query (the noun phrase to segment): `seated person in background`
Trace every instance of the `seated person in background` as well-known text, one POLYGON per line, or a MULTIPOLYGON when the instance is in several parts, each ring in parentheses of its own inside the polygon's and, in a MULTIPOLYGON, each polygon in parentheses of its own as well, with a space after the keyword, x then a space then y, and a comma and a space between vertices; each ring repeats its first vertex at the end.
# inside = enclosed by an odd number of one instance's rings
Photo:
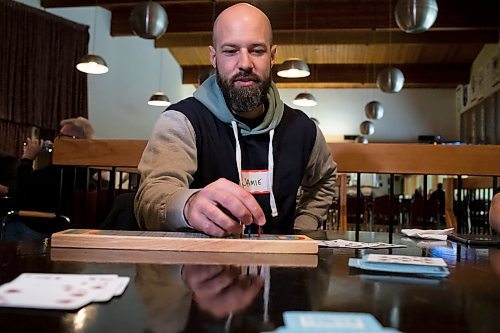
POLYGON ((268 18, 262 11, 248 4, 240 3, 225 9, 215 21, 213 31, 213 45, 209 47, 211 62, 217 73, 211 76, 195 91, 194 96, 169 107, 159 118, 139 164, 142 180, 135 202, 135 214, 142 228, 153 230, 178 230, 190 228, 215 236, 222 236, 242 233, 245 224, 255 231, 257 226, 263 226, 264 233, 292 233, 294 228, 317 229, 319 223, 326 215, 333 198, 336 167, 321 131, 307 115, 284 104, 275 85, 271 80, 271 68, 275 62, 276 46, 272 44, 272 29, 268 18), (296 196, 300 186, 304 190, 297 205, 296 196))
POLYGON ((497 188, 491 202, 491 204, 489 212, 489 222, 492 229, 498 233, 500 233, 500 188, 497 188))
MULTIPOLYGON (((16 191, 18 209, 65 214, 66 212, 61 211, 62 207, 61 201, 72 200, 74 187, 84 188, 86 178, 86 174, 82 173, 78 173, 75 180, 75 174, 72 168, 68 168, 72 172, 65 172, 64 188, 60 189, 61 177, 61 167, 51 164, 51 153, 43 148, 44 140, 32 139, 28 138, 26 143, 25 150, 21 158, 17 171, 17 186, 16 191), (39 162, 36 169, 33 168, 34 161, 39 156, 46 164, 42 166, 39 162)), ((56 139, 88 139, 92 137, 94 131, 91 124, 86 118, 79 117, 64 120, 60 122, 61 128, 56 139)), ((29 223, 29 219, 24 220, 31 228, 26 227, 25 223, 18 221, 10 221, 7 225, 11 235, 11 239, 16 239, 44 237, 51 232, 42 223, 29 223), (34 234, 31 229, 41 227, 34 234)))
POLYGON ((17 160, 15 157, 0 150, 0 197, 6 196, 10 195, 9 191, 12 191, 15 184, 17 164, 17 160))
MULTIPOLYGON (((54 212, 58 210, 59 196, 60 174, 61 167, 53 165, 51 161, 52 153, 43 150, 43 146, 44 140, 32 139, 28 138, 26 148, 22 156, 17 175, 17 190, 19 199, 23 209, 54 212), (35 171, 33 168, 34 160, 40 156, 45 160, 45 165, 39 165, 35 171)), ((80 117, 62 120, 60 124, 61 128, 56 138, 59 139, 88 139, 92 138, 94 131, 91 124, 86 118, 80 117)), ((84 184, 76 184, 82 187, 84 184)))

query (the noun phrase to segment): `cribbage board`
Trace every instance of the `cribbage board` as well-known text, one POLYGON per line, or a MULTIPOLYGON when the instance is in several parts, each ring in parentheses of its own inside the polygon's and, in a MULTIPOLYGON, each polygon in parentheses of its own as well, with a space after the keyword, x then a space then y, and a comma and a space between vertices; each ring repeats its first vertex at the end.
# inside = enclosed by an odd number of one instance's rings
POLYGON ((218 238, 209 236, 201 233, 146 231, 125 231, 82 229, 69 229, 51 235, 51 247, 81 248, 148 250, 183 251, 208 252, 259 253, 292 253, 313 254, 318 252, 318 246, 316 241, 304 235, 275 235, 267 234, 259 236, 252 234, 251 236, 218 238))

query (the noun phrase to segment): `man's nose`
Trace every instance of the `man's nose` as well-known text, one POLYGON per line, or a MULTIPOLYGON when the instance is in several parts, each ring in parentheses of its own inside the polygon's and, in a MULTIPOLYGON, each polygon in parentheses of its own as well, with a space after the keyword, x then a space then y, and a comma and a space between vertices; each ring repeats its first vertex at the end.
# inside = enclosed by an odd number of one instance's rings
POLYGON ((239 61, 238 66, 239 64, 239 69, 246 72, 251 71, 252 71, 253 67, 253 63, 250 55, 248 51, 246 50, 242 50, 239 55, 239 61))

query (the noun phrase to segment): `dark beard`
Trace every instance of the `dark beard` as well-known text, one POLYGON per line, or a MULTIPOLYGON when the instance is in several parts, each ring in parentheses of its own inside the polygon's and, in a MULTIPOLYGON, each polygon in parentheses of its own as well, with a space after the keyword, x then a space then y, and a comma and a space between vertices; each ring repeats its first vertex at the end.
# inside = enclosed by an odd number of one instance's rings
POLYGON ((268 91, 271 84, 271 80, 270 76, 261 81, 256 75, 243 73, 236 75, 232 78, 227 80, 222 78, 218 70, 217 71, 217 82, 223 94, 226 104, 231 111, 235 113, 242 113, 249 112, 254 110, 266 101, 268 91), (256 85, 236 88, 234 85, 234 81, 241 79, 242 77, 251 79, 257 83, 256 85))

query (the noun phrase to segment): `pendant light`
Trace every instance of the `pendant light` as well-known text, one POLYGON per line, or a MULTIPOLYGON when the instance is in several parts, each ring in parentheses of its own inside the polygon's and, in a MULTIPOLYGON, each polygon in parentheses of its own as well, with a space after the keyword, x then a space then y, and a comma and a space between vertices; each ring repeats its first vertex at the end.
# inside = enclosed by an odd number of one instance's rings
POLYGON ((382 118, 384 114, 384 109, 382 105, 379 101, 369 101, 371 102, 367 103, 364 109, 366 117, 369 119, 374 120, 378 120, 382 118))
POLYGON ((386 93, 396 93, 402 90, 404 84, 405 78, 403 72, 399 69, 395 67, 390 66, 383 69, 378 73, 377 78, 377 85, 379 89, 386 93))
POLYGON ((392 16, 392 1, 389 1, 389 66, 381 70, 378 74, 376 83, 380 90, 386 93, 397 93, 401 91, 404 85, 405 78, 403 72, 398 68, 392 66, 392 50, 391 45, 392 16))
POLYGON ((162 73, 163 55, 163 51, 160 50, 160 61, 159 82, 159 91, 155 92, 150 98, 148 102, 148 105, 153 106, 163 107, 167 107, 171 105, 171 103, 166 94, 161 91, 162 79, 162 73))
POLYGON ((317 104, 317 102, 314 96, 310 93, 304 93, 299 93, 295 98, 293 101, 294 104, 300 106, 307 106, 305 107, 316 106, 317 104))
POLYGON ((134 7, 130 14, 129 21, 131 27, 134 33, 140 37, 146 39, 156 39, 161 37, 166 32, 168 24, 168 16, 162 5, 152 1, 146 1, 140 3, 134 7))
MULTIPOLYGON (((309 67, 306 62, 298 58, 289 58, 282 63, 279 67, 277 74, 278 76, 286 78, 298 78, 309 77, 310 73, 309 67)), ((293 6, 293 44, 295 44, 296 22, 296 0, 294 0, 293 6)))
POLYGON ((369 142, 368 138, 366 136, 360 135, 361 136, 357 136, 355 140, 356 143, 368 144, 369 142))
MULTIPOLYGON (((79 71, 90 74, 103 74, 108 72, 109 70, 105 61, 101 56, 94 54, 87 54, 82 57, 79 61, 76 67, 79 71)), ((95 7, 93 32, 94 32, 92 44, 92 52, 96 51, 95 50, 95 43, 97 36, 97 4, 95 7)))
POLYGON ((364 136, 370 136, 374 134, 375 130, 375 125, 370 121, 363 121, 360 125, 360 133, 364 136))
POLYGON ((421 33, 430 29, 435 22, 438 12, 438 6, 436 0, 399 0, 396 5, 394 13, 397 25, 403 31, 407 33, 421 33))
POLYGON ((150 98, 148 102, 148 105, 153 106, 167 107, 171 105, 171 103, 168 98, 163 92, 159 91, 157 92, 155 92, 150 98))
POLYGON ((309 66, 303 60, 296 58, 292 58, 285 61, 280 67, 277 73, 278 76, 286 78, 299 78, 308 77, 310 74, 309 66))

